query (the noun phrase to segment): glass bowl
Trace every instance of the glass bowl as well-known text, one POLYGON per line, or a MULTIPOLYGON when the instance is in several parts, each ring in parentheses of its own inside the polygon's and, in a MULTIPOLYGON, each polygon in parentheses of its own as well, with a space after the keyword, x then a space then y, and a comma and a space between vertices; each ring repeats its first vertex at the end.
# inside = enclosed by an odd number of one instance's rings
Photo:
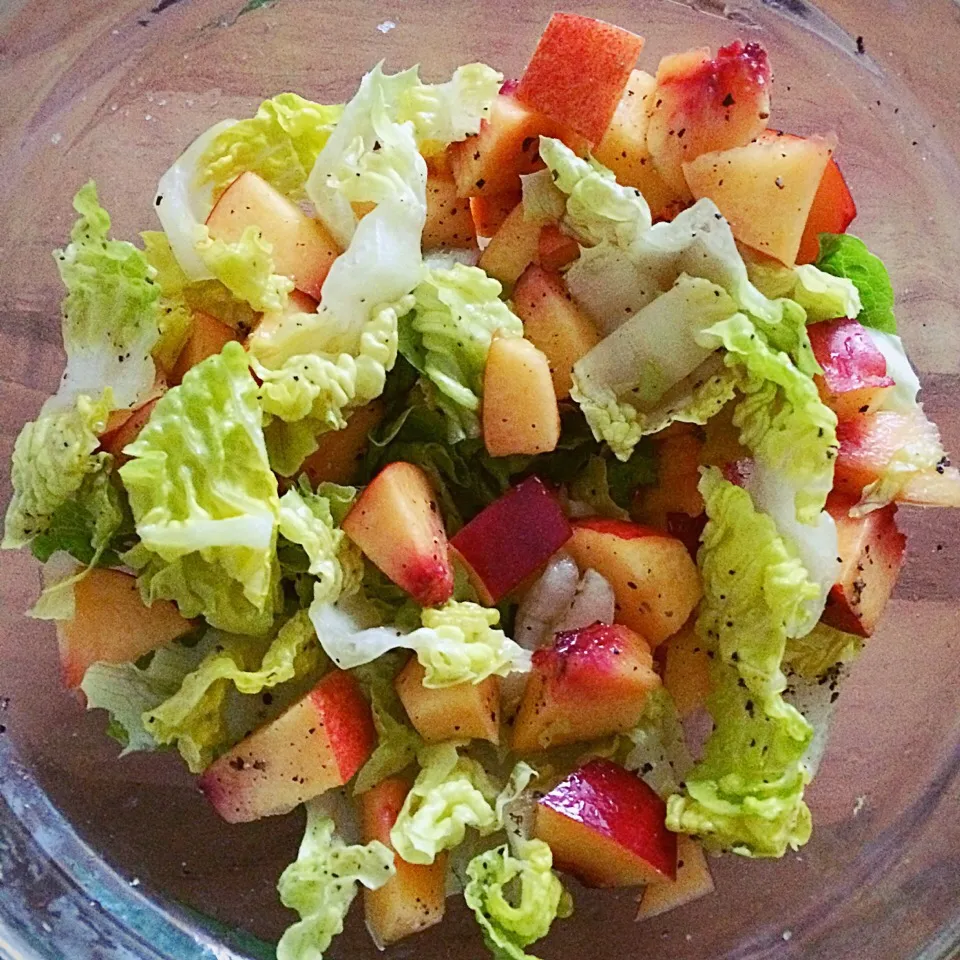
MULTIPOLYGON (((56 385, 62 366, 58 314, 61 292, 50 251, 65 241, 72 219, 70 199, 80 183, 94 176, 120 238, 155 226, 150 208, 158 175, 196 134, 221 117, 249 115, 263 97, 291 88, 323 103, 343 100, 378 59, 393 70, 420 61, 427 79, 443 79, 459 63, 484 59, 510 75, 520 71, 556 0, 436 3, 420 0, 339 3, 315 0, 128 0, 11 0, 1 3, 0 194, 0 480, 7 491, 12 440, 56 385)), ((960 650, 960 526, 954 513, 901 511, 911 552, 888 613, 840 698, 829 751, 809 796, 817 828, 810 845, 778 862, 717 861, 717 894, 656 920, 634 925, 632 894, 577 891, 577 912, 536 949, 544 958, 711 957, 948 958, 960 946, 960 650)), ((136 756, 118 763, 101 714, 88 714, 60 687, 53 630, 22 615, 38 593, 38 567, 28 556, 6 554, 0 584, 0 957, 21 960, 184 960, 270 956, 275 938, 292 917, 275 900, 276 877, 294 855, 302 827, 299 814, 232 828, 220 822, 172 756, 136 756)), ((941 426, 948 449, 960 452, 960 335, 956 259, 960 254, 960 20, 950 0, 828 0, 819 11, 801 0, 613 0, 579 5, 577 10, 618 23, 649 38, 641 63, 652 70, 662 53, 742 37, 766 44, 776 71, 774 123, 800 133, 835 129, 841 137, 841 161, 861 211, 854 228, 887 261, 898 293, 901 330, 925 384, 926 410, 941 426)), ((391 957, 485 956, 479 937, 461 904, 451 903, 447 922, 389 951, 391 957)), ((356 910, 329 957, 376 957, 356 910)))

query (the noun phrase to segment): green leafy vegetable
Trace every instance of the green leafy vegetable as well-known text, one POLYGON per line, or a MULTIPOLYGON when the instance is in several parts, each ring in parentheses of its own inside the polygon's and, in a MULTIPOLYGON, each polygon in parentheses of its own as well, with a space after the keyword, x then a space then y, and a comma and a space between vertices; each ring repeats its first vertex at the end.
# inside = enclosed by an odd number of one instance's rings
POLYGON ((400 857, 410 863, 432 864, 439 852, 458 846, 464 839, 467 827, 472 827, 485 835, 502 828, 506 805, 524 789, 533 775, 533 770, 523 763, 500 794, 482 767, 476 760, 458 754, 457 745, 450 742, 424 747, 417 756, 421 769, 391 831, 391 843, 400 857))
POLYGON ((835 276, 811 264, 788 267, 771 260, 760 262, 745 258, 750 280, 764 296, 773 299, 790 298, 804 309, 810 323, 845 317, 855 320, 862 309, 858 289, 851 280, 843 276, 835 276))
POLYGON ((142 251, 128 242, 109 239, 111 219, 98 202, 96 187, 91 180, 78 191, 72 203, 79 216, 71 232, 71 243, 54 254, 67 295, 63 303, 63 337, 67 358, 66 370, 56 396, 47 401, 46 409, 71 407, 79 395, 100 396, 106 387, 112 387, 112 402, 118 410, 135 406, 153 387, 156 372, 151 354, 159 336, 158 287, 154 282, 154 273, 142 251))
POLYGON ((770 518, 756 511, 746 491, 724 480, 716 468, 706 470, 700 484, 708 518, 698 556, 705 592, 696 629, 708 648, 717 651, 708 706, 715 724, 700 761, 686 776, 684 790, 669 797, 667 823, 671 830, 700 836, 706 846, 731 850, 750 856, 780 857, 789 846, 795 849, 810 837, 811 820, 802 793, 810 775, 802 761, 813 731, 802 715, 782 698, 787 683, 781 667, 786 645, 788 624, 802 616, 803 600, 817 591, 799 561, 787 549, 770 518))
POLYGON ((131 663, 118 664, 94 663, 85 673, 81 685, 89 709, 103 709, 110 713, 112 734, 124 747, 121 756, 134 752, 156 750, 160 745, 144 724, 144 716, 178 692, 186 676, 195 670, 214 648, 219 639, 217 633, 209 632, 193 647, 172 643, 156 651, 144 667, 131 663))
MULTIPOLYGON (((705 330, 736 313, 737 306, 722 288, 706 280, 683 275, 669 291, 656 298, 579 360, 574 367, 572 396, 580 405, 596 437, 606 441, 618 459, 627 460, 642 435, 663 428, 662 417, 655 416, 649 424, 646 415, 654 414, 662 400, 674 386, 696 370, 712 353, 713 345, 698 336, 705 330)), ((696 420, 703 422, 719 410, 733 392, 730 388, 720 390, 718 396, 709 403, 696 420)))
POLYGON ((422 626, 406 634, 390 626, 365 626, 358 624, 347 609, 339 608, 320 598, 311 605, 310 615, 325 651, 341 669, 349 669, 371 662, 388 651, 400 648, 413 649, 425 670, 424 687, 438 688, 466 682, 479 683, 491 675, 504 676, 511 672, 529 670, 530 655, 495 626, 499 621, 499 611, 470 602, 450 601, 439 609, 426 609, 421 612, 422 626))
POLYGON ((862 308, 856 318, 864 325, 890 334, 896 334, 897 328, 894 312, 894 293, 890 278, 883 261, 871 253, 861 239, 849 234, 820 234, 820 248, 816 266, 825 273, 850 279, 857 288, 862 308))
POLYGON ((626 736, 632 746, 624 759, 624 766, 639 773, 646 782, 663 798, 679 790, 693 763, 690 753, 687 747, 683 728, 674 702, 665 687, 661 686, 648 695, 640 721, 626 736))
MULTIPOLYGON (((813 523, 820 514, 833 483, 834 458, 838 449, 835 414, 822 403, 815 384, 809 374, 798 368, 787 354, 770 347, 756 324, 739 312, 700 333, 701 340, 727 349, 727 366, 744 370, 738 387, 744 395, 734 411, 734 424, 740 431, 740 440, 770 469, 790 479, 795 486, 797 519, 804 523, 813 523)), ((809 343, 803 331, 801 342, 809 343)))
POLYGON ((424 375, 432 387, 431 395, 437 406, 448 418, 448 440, 453 441, 480 435, 479 412, 486 358, 494 333, 504 336, 523 336, 522 323, 500 298, 501 285, 478 268, 457 264, 448 269, 428 269, 414 292, 416 300, 414 308, 400 323, 400 350, 409 362, 424 375))
POLYGON ((792 672, 806 680, 815 680, 825 676, 838 665, 848 663, 858 656, 863 646, 863 638, 838 630, 819 621, 814 627, 812 631, 802 637, 789 639, 785 649, 784 662, 792 672))
POLYGON ((365 845, 347 845, 336 835, 334 822, 324 814, 320 801, 307 803, 307 827, 297 858, 282 874, 278 886, 281 901, 300 915, 301 920, 286 930, 277 946, 277 960, 320 960, 334 937, 342 932, 344 920, 357 891, 358 882, 368 889, 378 889, 396 873, 393 854, 385 845, 375 840, 365 845))
POLYGON ((326 662, 305 611, 300 611, 285 623, 264 651, 264 640, 240 636, 220 635, 217 644, 190 674, 186 675, 177 691, 143 714, 143 723, 158 744, 176 744, 192 773, 199 773, 209 765, 216 753, 229 746, 232 739, 226 709, 231 685, 242 694, 254 695, 297 678, 311 677, 315 680, 326 662))
POLYGON ((160 597, 176 601, 186 617, 204 615, 212 625, 237 633, 264 633, 271 623, 279 573, 275 553, 279 505, 276 481, 267 461, 256 384, 249 372, 245 350, 237 343, 228 343, 223 351, 188 371, 181 386, 171 389, 160 399, 148 423, 127 450, 131 458, 120 470, 142 542, 125 559, 140 572, 145 602, 160 597))
POLYGON ((262 102, 254 117, 234 123, 217 134, 206 148, 198 164, 200 181, 213 187, 214 198, 218 197, 235 178, 245 172, 254 172, 287 197, 296 201, 305 199, 306 180, 318 156, 343 112, 343 105, 326 106, 305 99, 294 93, 282 93, 262 102))
POLYGON ((24 546, 50 530, 58 510, 70 502, 85 499, 96 477, 106 470, 110 459, 108 454, 98 452, 99 434, 103 432, 112 404, 107 393, 98 402, 81 395, 72 407, 42 413, 37 420, 26 424, 21 431, 14 446, 11 471, 13 494, 6 513, 3 549, 14 549, 24 546))
POLYGON ((547 934, 560 908, 564 891, 552 868, 552 854, 548 845, 541 840, 533 839, 519 842, 515 856, 506 845, 482 853, 472 859, 467 868, 468 882, 463 892, 467 905, 472 908, 483 931, 485 941, 496 960, 523 960, 528 956, 523 949, 547 934))

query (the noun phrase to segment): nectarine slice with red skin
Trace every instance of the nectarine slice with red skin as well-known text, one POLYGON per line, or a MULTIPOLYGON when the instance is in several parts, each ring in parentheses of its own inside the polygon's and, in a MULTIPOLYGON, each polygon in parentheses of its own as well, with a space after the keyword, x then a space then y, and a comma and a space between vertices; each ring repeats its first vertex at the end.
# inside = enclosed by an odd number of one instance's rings
POLYGON ((743 146, 705 153, 683 165, 683 172, 691 192, 696 199, 710 198, 727 220, 737 240, 787 265, 794 265, 809 214, 826 166, 830 161, 836 138, 830 137, 789 138, 754 141, 743 146))
POLYGON ((289 812, 301 803, 349 781, 369 757, 377 741, 369 707, 356 682, 348 673, 334 669, 323 677, 310 692, 291 706, 280 716, 256 730, 216 760, 199 778, 199 787, 220 815, 231 824, 289 812))
MULTIPOLYGON (((447 853, 442 851, 432 864, 411 864, 394 855, 395 875, 377 890, 364 889, 364 907, 367 926, 375 942, 382 947, 419 932, 441 921, 445 911, 447 853)), ((392 850, 390 832, 398 817, 410 786, 402 777, 390 777, 361 795, 360 800, 363 843, 379 840, 392 850)))
POLYGON ((648 105, 656 83, 655 78, 644 71, 633 70, 614 115, 601 140, 592 151, 595 159, 614 173, 618 183, 639 189, 650 208, 651 216, 655 219, 667 217, 686 204, 689 197, 685 182, 681 191, 673 189, 660 174, 647 147, 648 105))
POLYGON ((595 517, 573 521, 573 534, 566 548, 582 569, 593 568, 610 582, 616 598, 616 621, 630 627, 655 646, 680 629, 700 599, 702 590, 699 574, 685 544, 661 530, 627 521, 595 517))
POLYGON ((640 777, 609 761, 598 759, 590 762, 573 773, 538 801, 535 834, 550 845, 557 867, 576 876, 588 885, 598 887, 619 887, 676 880, 677 836, 665 828, 666 804, 640 777))
POLYGON ((449 149, 450 164, 460 197, 500 195, 521 190, 521 176, 545 167, 539 153, 539 139, 541 135, 559 139, 576 152, 585 154, 587 147, 582 138, 565 126, 520 102, 512 96, 500 94, 493 101, 488 119, 484 120, 478 133, 451 145, 449 149))
POLYGON ((448 542, 436 495, 426 473, 416 465, 400 461, 386 465, 369 483, 344 519, 341 529, 382 572, 423 606, 439 606, 451 598, 454 586, 454 573, 448 553, 448 542))
POLYGON ((468 198, 476 235, 487 238, 492 238, 503 224, 507 217, 522 200, 522 192, 519 188, 501 193, 468 198))
POLYGON ((500 677, 491 676, 477 684, 467 682, 441 688, 426 688, 423 684, 425 669, 414 655, 394 680, 395 689, 413 726, 425 741, 433 743, 449 740, 483 739, 495 744, 499 743, 500 707, 500 677))
POLYGON ((765 130, 769 116, 771 71, 765 50, 756 42, 744 44, 738 40, 717 51, 716 58, 711 59, 709 49, 703 48, 663 57, 658 67, 655 88, 647 99, 647 146, 660 175, 679 196, 690 197, 682 166, 704 154, 746 145, 765 130))
POLYGON ((117 468, 127 462, 129 458, 122 452, 126 446, 135 441, 141 431, 149 420, 160 397, 155 397, 138 407, 115 429, 104 433, 100 439, 100 445, 103 450, 114 457, 114 464, 117 468))
POLYGON ((248 171, 237 177, 223 193, 209 214, 206 223, 213 238, 227 242, 238 242, 247 226, 255 226, 271 246, 274 271, 293 280, 295 287, 319 301, 323 283, 332 264, 341 251, 320 221, 309 216, 255 173, 248 171))
POLYGON ((650 648, 643 638, 622 625, 596 624, 582 629, 558 634, 551 646, 537 649, 532 656, 532 668, 514 724, 512 749, 520 753, 530 753, 564 744, 585 741, 630 730, 638 723, 650 692, 660 686, 660 679, 654 671, 650 648))
POLYGON ((178 386, 188 370, 212 356, 221 352, 226 343, 240 340, 239 334, 232 327, 215 317, 202 311, 194 311, 190 332, 173 368, 169 378, 171 386, 178 386))
POLYGON ((196 624, 182 616, 173 602, 157 599, 149 608, 143 603, 135 576, 113 569, 93 568, 73 585, 75 611, 73 619, 56 622, 63 681, 70 690, 79 687, 88 668, 96 662, 116 664, 132 662, 190 632, 196 624))
POLYGON ((807 328, 814 356, 824 372, 815 378, 821 398, 837 415, 838 419, 843 420, 872 411, 880 405, 895 381, 887 374, 886 359, 860 323, 844 318, 812 324, 807 328))
POLYGON ((516 284, 512 298, 514 309, 524 324, 524 336, 543 352, 548 360, 556 399, 561 400, 569 399, 574 364, 600 341, 600 335, 594 323, 576 304, 561 277, 539 266, 531 265, 524 272, 516 284))
POLYGON ((556 224, 546 224, 541 230, 538 246, 538 262, 545 270, 558 271, 567 266, 580 256, 580 248, 578 242, 572 237, 562 232, 556 224))
POLYGON ((834 494, 828 501, 827 508, 835 520, 838 537, 838 556, 842 563, 836 584, 830 590, 822 618, 824 622, 838 629, 864 637, 872 636, 894 587, 905 556, 906 538, 899 530, 896 523, 896 506, 892 504, 858 518, 848 516, 853 501, 834 494))
POLYGON ((477 515, 452 538, 451 544, 462 559, 475 585, 481 589, 483 602, 489 605, 497 602, 544 565, 571 537, 572 529, 556 497, 538 477, 532 476, 513 487, 477 515))
POLYGON ((643 38, 612 24, 575 14, 557 12, 553 14, 516 89, 517 99, 575 131, 591 143, 599 142, 610 123, 627 82, 644 44, 643 38))
POLYGON ((819 255, 819 233, 844 234, 857 215, 856 205, 836 160, 832 157, 823 174, 807 219, 796 260, 797 264, 814 263, 819 255))
MULTIPOLYGON (((834 490, 859 499, 865 486, 879 479, 897 452, 908 445, 918 442, 939 443, 939 431, 919 407, 909 413, 882 410, 861 415, 839 423, 837 429, 839 448, 835 464, 834 490)), ((948 473, 951 469, 947 463, 938 468, 933 468, 933 472, 948 473)), ((903 493, 909 503, 909 493, 909 488, 903 493)))

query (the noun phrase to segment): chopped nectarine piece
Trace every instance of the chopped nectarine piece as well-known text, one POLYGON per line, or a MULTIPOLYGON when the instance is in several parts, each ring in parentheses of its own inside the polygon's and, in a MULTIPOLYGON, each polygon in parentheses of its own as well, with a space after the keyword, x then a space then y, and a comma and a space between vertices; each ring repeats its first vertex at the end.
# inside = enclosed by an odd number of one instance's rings
POLYGON ((770 114, 769 90, 771 73, 766 53, 758 43, 744 44, 738 40, 719 50, 714 60, 707 49, 698 49, 664 57, 658 66, 655 89, 647 98, 647 146, 660 175, 679 196, 689 197, 688 181, 681 166, 703 154, 746 145, 763 132, 770 114))
POLYGON ((427 215, 422 234, 422 246, 424 250, 448 249, 475 249, 477 245, 473 218, 471 214, 469 201, 458 196, 455 180, 447 165, 432 161, 428 166, 428 175, 426 192, 427 202, 427 215))
POLYGON ((421 468, 409 463, 398 461, 389 464, 378 473, 364 490, 343 521, 342 528, 347 535, 382 572, 423 606, 438 606, 449 600, 453 592, 454 580, 447 539, 436 496, 429 479, 421 468))
POLYGON ((213 763, 200 778, 199 786, 221 816, 230 823, 245 822, 288 812, 300 804, 330 789, 347 783, 371 755, 376 739, 369 706, 355 680, 347 673, 334 669, 323 677, 308 694, 296 702, 277 718, 260 727, 213 763))
POLYGON ((542 227, 538 244, 538 262, 545 270, 556 271, 561 270, 579 257, 580 249, 578 242, 570 236, 562 232, 556 224, 551 223, 542 227))
POLYGON ((157 599, 149 608, 143 604, 135 576, 111 569, 94 568, 73 585, 75 612, 71 620, 57 621, 57 635, 64 683, 70 690, 79 686, 87 669, 95 662, 116 663, 132 662, 193 630, 195 624, 181 615, 173 602, 157 599))
POLYGON ((833 150, 833 140, 815 136, 805 139, 797 138, 756 141, 740 147, 704 154, 684 164, 683 171, 692 194, 696 199, 711 198, 728 221, 737 240, 788 265, 795 262, 805 227, 816 193, 833 150))
POLYGON ((677 872, 675 881, 649 884, 641 896, 636 921, 650 919, 712 893, 715 887, 703 849, 697 839, 680 833, 677 837, 677 872))
POLYGON ((531 342, 521 337, 500 337, 493 340, 488 351, 483 380, 482 423, 484 444, 489 454, 496 457, 520 454, 534 455, 555 450, 560 434, 560 418, 548 358, 531 342))
POLYGON ((613 587, 616 599, 616 620, 634 629, 655 646, 681 628, 700 599, 702 590, 698 571, 683 542, 660 530, 625 521, 594 517, 573 521, 573 535, 566 548, 582 569, 591 568, 603 575, 613 587))
POLYGON ((597 624, 586 628, 559 634, 551 646, 536 650, 533 655, 533 667, 514 723, 513 750, 528 753, 567 743, 585 741, 630 730, 638 723, 649 693, 660 686, 648 644, 630 629, 619 625, 597 624))
POLYGON ((521 189, 521 175, 529 174, 544 166, 539 154, 539 139, 541 135, 560 139, 582 154, 587 149, 582 139, 567 128, 508 95, 500 93, 491 106, 489 118, 482 123, 479 133, 451 145, 449 152, 452 173, 456 181, 458 194, 462 197, 497 195, 521 189))
POLYGON ((508 215, 481 255, 479 266, 491 276, 508 286, 514 284, 526 268, 538 258, 541 232, 541 224, 527 220, 524 216, 523 204, 519 203, 508 215))
POLYGON ((663 679, 664 686, 670 694, 681 717, 686 716, 703 706, 710 691, 709 665, 710 661, 707 651, 695 630, 695 616, 680 631, 665 643, 666 657, 663 679))
POLYGON ((317 450, 305 459, 300 469, 307 476, 313 486, 323 482, 350 484, 354 482, 359 464, 368 445, 368 435, 383 419, 385 407, 381 400, 376 400, 351 412, 346 426, 342 430, 325 433, 319 437, 317 450))
POLYGON ((845 420, 877 409, 894 383, 887 371, 886 359, 863 327, 855 320, 839 319, 810 325, 808 331, 813 354, 824 372, 815 378, 821 398, 837 415, 838 419, 845 420))
POLYGON ((607 760, 593 760, 572 774, 538 801, 535 835, 550 845, 557 868, 573 874, 588 885, 600 887, 629 886, 675 880, 677 872, 677 835, 668 831, 665 824, 666 804, 641 778, 607 760))
POLYGON ((514 290, 512 299, 515 311, 524 323, 524 336, 547 356, 555 394, 558 400, 568 399, 571 390, 573 365, 600 341, 600 337, 595 325, 574 302, 561 277, 532 264, 521 276, 514 290))
MULTIPOLYGON (((908 413, 881 410, 838 423, 837 436, 839 447, 835 465, 834 490, 859 499, 865 486, 879 479, 898 452, 904 448, 916 444, 939 445, 939 431, 919 407, 908 413)), ((924 500, 921 491, 925 487, 942 495, 948 491, 951 478, 956 478, 956 469, 945 462, 926 471, 919 472, 898 496, 898 500, 919 505, 952 505, 935 499, 931 502, 924 500)))
POLYGON ((682 513, 695 518, 704 512, 704 503, 698 487, 700 477, 699 471, 704 443, 694 431, 668 433, 656 438, 658 473, 657 484, 638 488, 634 512, 638 521, 666 530, 668 515, 672 513, 682 513))
POLYGON ((486 238, 492 238, 496 233, 507 217, 522 200, 522 193, 519 188, 499 194, 484 195, 469 198, 470 209, 477 235, 486 238))
MULTIPOLYGON (((395 854, 394 863, 396 874, 377 890, 364 889, 364 907, 367 926, 378 947, 388 945, 440 922, 444 916, 447 854, 442 851, 431 865, 409 864, 395 854)), ((410 785, 400 777, 390 777, 361 795, 362 840, 367 843, 377 839, 391 849, 390 832, 399 814, 410 785)))
POLYGON ((319 299, 322 286, 330 267, 340 252, 336 243, 319 220, 310 217, 256 174, 248 171, 240 175, 223 193, 208 217, 206 223, 213 238, 227 242, 237 242, 247 227, 253 226, 259 229, 264 240, 270 244, 274 271, 293 280, 295 286, 315 299, 319 299))
POLYGON ((226 343, 240 339, 236 331, 227 324, 205 312, 193 311, 193 320, 188 338, 170 374, 169 382, 171 386, 179 385, 187 371, 209 357, 221 352, 226 343))
POLYGON ((453 537, 451 545, 457 551, 484 603, 490 605, 497 602, 545 564, 553 554, 571 538, 571 527, 553 493, 536 477, 530 477, 512 488, 482 511, 453 537))
POLYGON ((523 75, 516 90, 517 99, 575 131, 591 143, 597 143, 607 128, 632 70, 643 47, 643 38, 605 22, 574 14, 557 12, 553 14, 523 75))
POLYGON ((467 682, 441 688, 426 688, 423 684, 425 670, 414 655, 394 681, 397 693, 415 729, 427 743, 449 740, 484 739, 496 744, 499 740, 500 677, 492 676, 477 684, 467 682))
POLYGON ((124 448, 135 440, 148 421, 160 397, 158 395, 135 409, 121 423, 116 429, 106 432, 100 437, 100 441, 102 449, 113 456, 115 466, 122 466, 128 459, 123 452, 124 448))
POLYGON ((660 218, 669 210, 684 205, 688 193, 685 186, 682 191, 674 190, 660 175, 647 147, 648 102, 656 83, 655 78, 644 71, 633 70, 611 122, 592 154, 599 162, 613 171, 618 183, 640 190, 648 204, 653 218, 660 218))
POLYGON ((831 158, 824 171, 806 222, 796 260, 799 264, 815 262, 819 254, 819 233, 844 233, 855 218, 857 211, 853 198, 835 159, 831 158))
POLYGON ((896 506, 892 504, 858 518, 849 516, 848 511, 853 502, 835 494, 828 500, 828 509, 836 522, 838 539, 838 555, 842 563, 836 584, 831 588, 822 619, 832 627, 866 637, 873 633, 894 587, 905 553, 906 539, 896 525, 896 506))

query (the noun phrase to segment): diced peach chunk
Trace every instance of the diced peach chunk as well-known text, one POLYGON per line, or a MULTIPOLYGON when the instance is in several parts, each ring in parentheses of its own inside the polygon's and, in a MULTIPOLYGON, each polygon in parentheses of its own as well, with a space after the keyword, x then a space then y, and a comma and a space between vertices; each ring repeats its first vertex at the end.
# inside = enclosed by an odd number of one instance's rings
POLYGON ((192 324, 188 338, 170 374, 169 382, 171 386, 179 385, 187 371, 209 357, 221 352, 226 343, 240 340, 237 332, 226 323, 202 311, 194 311, 192 324))
POLYGON ((306 474, 313 486, 323 482, 350 484, 355 481, 358 468, 368 444, 368 435, 381 421, 385 413, 385 406, 381 400, 376 400, 351 412, 345 429, 324 433, 319 437, 317 450, 305 459, 301 467, 301 472, 306 474))

